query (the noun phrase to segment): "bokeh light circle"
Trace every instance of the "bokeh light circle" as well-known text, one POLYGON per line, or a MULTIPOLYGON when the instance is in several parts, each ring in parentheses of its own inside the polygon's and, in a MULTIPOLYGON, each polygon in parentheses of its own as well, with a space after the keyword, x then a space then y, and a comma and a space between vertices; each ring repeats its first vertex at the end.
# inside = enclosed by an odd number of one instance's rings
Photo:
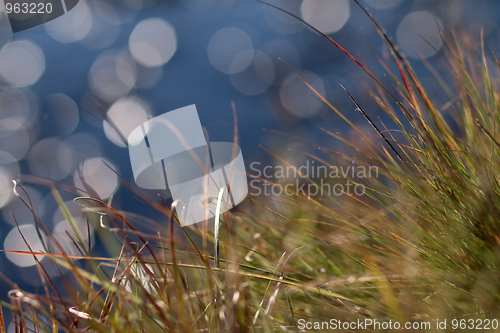
MULTIPOLYGON (((31 247, 32 252, 44 252, 42 243, 37 233, 35 226, 30 224, 19 225, 19 231, 17 228, 13 228, 6 237, 4 242, 3 249, 7 251, 24 251, 29 252, 31 247), (29 248, 26 244, 25 239, 30 246, 29 248)), ((35 265, 37 263, 31 254, 19 254, 6 252, 6 257, 17 266, 22 267, 27 267, 35 265)), ((40 261, 44 258, 39 255, 35 257, 40 261)))
POLYGON ((174 28, 164 20, 160 18, 152 18, 141 21, 134 29, 129 39, 129 47, 131 55, 137 62, 146 67, 157 67, 165 65, 170 60, 177 48, 177 41, 174 28))
POLYGON ((89 75, 90 86, 92 91, 98 96, 104 100, 111 102, 116 100, 128 94, 135 85, 137 77, 137 72, 135 64, 128 53, 120 51, 111 50, 104 52, 96 59, 91 68, 89 75))
POLYGON ((64 15, 54 20, 48 22, 44 24, 47 33, 54 39, 62 43, 72 43, 83 39, 89 32, 92 26, 92 18, 90 8, 84 1, 80 1, 80 3, 74 8, 64 15))
MULTIPOLYGON (((15 227, 15 223, 12 217, 12 213, 14 215, 18 223, 27 224, 34 224, 35 220, 32 211, 27 207, 23 201, 17 198, 15 198, 12 200, 2 208, 1 213, 4 220, 11 225, 15 227)), ((39 191, 29 186, 24 185, 23 188, 24 190, 17 189, 19 194, 28 202, 30 202, 35 210, 39 216, 43 215, 44 211, 44 206, 42 203, 42 196, 39 191), (27 195, 23 192, 26 191, 27 195)))
POLYGON ((257 95, 266 91, 274 80, 275 76, 274 65, 272 60, 268 55, 261 51, 256 51, 253 59, 252 64, 245 69, 245 71, 231 75, 230 79, 233 86, 239 91, 246 95, 257 95))
POLYGON ((8 118, 0 120, 0 139, 2 139, 1 151, 3 151, 13 156, 17 161, 23 158, 27 152, 30 146, 30 135, 26 127, 21 124, 16 118, 8 118))
POLYGON ((31 150, 28 157, 28 160, 31 173, 38 176, 54 180, 61 180, 68 176, 70 171, 72 171, 73 161, 71 148, 60 140, 55 138, 48 138, 38 142, 31 150))
MULTIPOLYGON (((284 12, 273 7, 265 6, 263 14, 267 25, 274 30, 281 34, 293 34, 298 32, 304 29, 305 25, 301 22, 295 18, 284 12)), ((286 10, 291 13, 296 14, 300 13, 300 8, 301 2, 285 0, 275 4, 280 8, 286 10)))
POLYGON ((7 43, 0 51, 0 76, 8 83, 16 87, 26 87, 32 85, 37 82, 45 71, 45 59, 43 51, 36 45, 32 42, 27 40, 21 40, 7 43))
MULTIPOLYGON (((114 171, 118 171, 116 167, 110 162, 101 157, 96 157, 85 160, 83 163, 82 162, 75 173, 73 178, 75 187, 84 190, 88 187, 102 199, 105 199, 112 195, 118 188, 118 178, 114 171), (113 170, 109 168, 113 168, 113 170)), ((87 195, 92 194, 83 192, 82 194, 87 195)))
POLYGON ((2 207, 10 201, 13 195, 12 190, 13 186, 11 174, 2 168, 0 168, 0 208, 2 207))
MULTIPOLYGON (((286 110, 297 117, 306 118, 316 117, 320 112, 323 105, 312 96, 311 95, 312 91, 295 73, 291 73, 284 81, 280 89, 280 99, 282 104, 286 110)), ((323 81, 320 77, 313 73, 305 71, 299 73, 303 79, 311 85, 320 95, 325 96, 326 94, 326 89, 323 81)))
POLYGON ((93 1, 93 5, 96 13, 101 18, 107 22, 114 25, 119 25, 122 23, 120 19, 119 11, 111 4, 106 1, 102 1, 96 0, 98 1, 93 1))
POLYGON ((69 135, 75 130, 79 123, 79 113, 77 104, 71 98, 64 94, 59 93, 55 94, 52 94, 46 97, 46 101, 50 111, 50 119, 56 126, 60 134, 65 135, 69 135))
POLYGON ((425 11, 416 11, 405 16, 399 25, 396 33, 398 45, 409 57, 418 58, 427 58, 433 56, 442 46, 443 42, 441 36, 439 27, 440 23, 438 19, 432 13, 425 11))
POLYGON ((325 34, 330 34, 339 31, 345 24, 349 18, 350 14, 349 0, 303 0, 301 7, 301 13, 304 20, 325 34))
POLYGON ((385 10, 392 9, 397 6, 401 4, 403 0, 363 0, 365 3, 374 8, 380 10, 385 10))
POLYGON ((139 126, 148 120, 148 116, 150 113, 149 108, 146 103, 137 97, 127 97, 115 102, 110 108, 107 113, 107 119, 103 123, 105 133, 108 139, 120 147, 127 147, 125 142, 131 132, 138 126, 139 126))
MULTIPOLYGON (((8 86, 0 87, 0 119, 13 119, 26 126, 32 126, 38 119, 38 107, 35 94, 31 90, 20 89, 8 86)), ((5 137, 5 135, 0 134, 0 137, 5 137)))
MULTIPOLYGON (((121 26, 112 24, 105 20, 101 17, 97 15, 93 15, 91 27, 86 34, 79 42, 85 46, 90 49, 102 49, 111 46, 116 40, 120 34, 121 30, 121 26)), ((94 2, 94 9, 96 5, 94 2)))
POLYGON ((87 220, 80 216, 72 217, 73 227, 72 226, 69 221, 65 218, 55 224, 53 231, 53 235, 62 248, 66 254, 73 255, 80 255, 80 249, 75 245, 74 241, 80 239, 84 244, 88 244, 90 238, 92 247, 93 241, 94 231, 93 227, 89 224, 87 224, 87 220), (74 226, 77 232, 73 229, 74 226))
POLYGON ((213 35, 208 45, 207 50, 210 63, 217 69, 222 72, 228 74, 234 74, 245 70, 252 63, 254 52, 252 39, 247 33, 240 29, 235 27, 220 29, 213 35))

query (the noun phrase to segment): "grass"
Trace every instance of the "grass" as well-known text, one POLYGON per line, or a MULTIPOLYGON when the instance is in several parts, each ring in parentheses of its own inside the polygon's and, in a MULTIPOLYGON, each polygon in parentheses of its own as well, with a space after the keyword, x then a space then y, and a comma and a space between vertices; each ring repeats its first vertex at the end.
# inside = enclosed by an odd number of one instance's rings
MULTIPOLYGON (((41 254, 70 271, 57 285, 38 263, 43 285, 41 294, 31 294, 20 290, 12 281, 11 302, 1 306, 10 310, 21 333, 33 322, 39 332, 275 332, 299 332, 303 327, 299 323, 336 320, 346 322, 369 319, 404 323, 431 324, 430 329, 413 329, 417 331, 439 331, 435 320, 448 321, 443 330, 465 330, 459 325, 489 321, 490 328, 500 314, 499 244, 500 240, 499 135, 500 117, 498 81, 500 62, 482 47, 479 52, 474 49, 472 41, 444 34, 447 67, 455 86, 449 87, 432 66, 428 65, 448 102, 443 104, 433 101, 401 51, 374 21, 391 55, 391 62, 383 62, 390 82, 386 85, 327 35, 322 35, 364 69, 377 85, 374 89, 367 86, 367 92, 392 121, 391 130, 369 110, 374 107, 357 104, 356 96, 346 92, 374 130, 370 134, 350 122, 348 117, 310 86, 313 94, 350 127, 354 135, 349 138, 319 128, 324 134, 337 139, 351 151, 350 155, 300 140, 325 156, 295 149, 297 153, 328 166, 353 163, 357 166, 377 166, 381 177, 351 180, 366 185, 367 195, 319 196, 308 198, 302 195, 249 198, 245 204, 221 215, 219 235, 216 239, 207 226, 178 228, 170 208, 142 195, 127 184, 122 183, 166 218, 149 227, 157 232, 138 231, 131 222, 134 213, 114 209, 112 203, 89 197, 76 198, 86 212, 89 222, 122 245, 119 256, 95 257, 82 237, 74 236, 82 255, 74 256, 64 252, 39 220, 40 232, 56 251, 41 254)), ((280 164, 291 165, 277 153, 268 151, 280 164)), ((57 199, 61 197, 55 184, 47 183, 57 199)), ((0 328, 4 331, 4 318, 0 315, 0 328)), ((319 180, 306 178, 311 184, 319 180)))

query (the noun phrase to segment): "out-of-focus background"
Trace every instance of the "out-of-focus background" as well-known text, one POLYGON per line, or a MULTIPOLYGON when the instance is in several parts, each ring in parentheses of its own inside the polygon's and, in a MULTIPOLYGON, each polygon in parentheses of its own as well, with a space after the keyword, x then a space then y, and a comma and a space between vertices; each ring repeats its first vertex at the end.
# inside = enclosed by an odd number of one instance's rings
MULTIPOLYGON (((211 141, 233 141, 233 117, 230 102, 234 100, 238 113, 240 143, 247 166, 254 161, 272 162, 260 145, 287 156, 290 145, 300 146, 264 129, 274 129, 337 149, 339 144, 320 132, 318 126, 349 135, 346 126, 323 105, 312 97, 307 87, 280 58, 286 61, 334 105, 355 122, 365 122, 340 86, 344 86, 376 120, 378 111, 362 84, 373 86, 373 82, 345 55, 332 44, 297 20, 277 10, 252 0, 81 0, 76 8, 50 23, 12 35, 5 12, 0 13, 0 247, 6 250, 27 250, 12 220, 12 213, 35 251, 41 248, 31 212, 12 194, 12 179, 19 179, 21 174, 37 176, 81 188, 80 174, 102 199, 113 197, 113 205, 154 219, 158 216, 119 183, 118 178, 107 166, 112 166, 124 179, 134 184, 126 143, 122 139, 146 119, 186 105, 196 104, 203 125, 207 130, 211 141)), ((422 60, 428 61, 438 67, 444 52, 440 31, 464 30, 479 42, 480 30, 483 26, 486 46, 494 49, 498 43, 497 21, 500 17, 500 1, 427 0, 360 0, 407 54, 418 74, 431 77, 422 60)), ((294 13, 333 38, 378 75, 384 74, 373 51, 383 58, 388 56, 381 40, 369 19, 352 0, 270 0, 271 3, 294 13)), ((26 184, 25 188, 40 217, 67 249, 76 253, 66 233, 70 228, 48 187, 26 184)), ((0 272, 27 290, 41 288, 34 259, 28 256, 0 253, 0 272)), ((62 192, 63 198, 86 235, 87 227, 73 195, 62 192)), ((102 250, 102 240, 90 231, 96 253, 102 250)), ((0 298, 5 299, 10 286, 0 281, 0 298)), ((65 274, 48 267, 50 275, 65 274)), ((447 102, 446 97, 438 96, 443 105, 447 102)), ((444 73, 450 80, 452 73, 444 73)))

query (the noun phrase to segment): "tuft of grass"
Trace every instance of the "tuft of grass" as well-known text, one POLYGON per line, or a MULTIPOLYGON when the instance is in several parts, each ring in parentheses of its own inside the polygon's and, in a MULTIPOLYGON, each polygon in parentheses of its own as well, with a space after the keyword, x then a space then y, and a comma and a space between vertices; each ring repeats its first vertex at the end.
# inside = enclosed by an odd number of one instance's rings
MULTIPOLYGON (((310 144, 319 154, 294 149, 298 153, 329 167, 339 163, 378 168, 380 177, 351 180, 367 187, 366 195, 359 197, 352 195, 307 197, 303 194, 249 198, 245 204, 221 215, 221 226, 214 235, 207 226, 178 228, 172 207, 151 200, 127 184, 123 184, 165 217, 149 225, 154 233, 136 229, 131 221, 137 216, 94 197, 75 198, 83 207, 90 222, 109 238, 117 239, 122 246, 120 252, 106 257, 96 257, 74 227, 74 239, 82 255, 68 255, 38 218, 37 224, 44 239, 55 251, 25 254, 34 256, 43 282, 43 294, 33 294, 20 290, 11 282, 10 302, 1 305, 11 311, 17 328, 24 332, 31 322, 42 332, 248 332, 301 331, 300 321, 316 322, 337 319, 343 322, 371 319, 381 321, 431 323, 431 331, 437 331, 436 320, 447 320, 449 331, 454 320, 498 319, 500 310, 499 248, 500 240, 500 136, 500 96, 498 86, 500 62, 483 48, 478 53, 463 36, 445 36, 447 67, 455 86, 449 87, 429 64, 448 101, 442 105, 432 100, 406 58, 378 24, 373 21, 392 57, 392 63, 383 63, 391 82, 386 87, 365 67, 331 38, 316 30, 364 69, 377 85, 367 90, 375 103, 392 121, 391 130, 374 114, 372 106, 359 105, 355 96, 345 92, 373 129, 373 133, 368 133, 351 122, 348 117, 305 81, 317 98, 348 124, 354 135, 349 138, 318 128, 326 135, 337 139, 353 152, 349 156, 326 147, 310 144), (47 274, 38 260, 38 256, 45 256, 70 272, 57 283, 47 274), (493 69, 487 61, 488 56, 494 63, 493 69), (215 244, 211 253, 208 244, 215 244)), ((291 166, 279 153, 268 152, 280 163, 291 166)), ((55 184, 44 182, 51 187, 56 198, 60 198, 55 184)), ((0 328, 4 331, 3 319, 0 315, 0 328)), ((57 200, 64 213, 63 200, 57 200)), ((312 184, 319 180, 307 178, 312 184)))

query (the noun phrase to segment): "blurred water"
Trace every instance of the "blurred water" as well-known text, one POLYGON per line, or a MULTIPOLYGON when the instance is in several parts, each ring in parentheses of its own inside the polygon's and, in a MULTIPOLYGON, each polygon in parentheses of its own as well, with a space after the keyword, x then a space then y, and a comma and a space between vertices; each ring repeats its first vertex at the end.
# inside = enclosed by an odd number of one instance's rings
MULTIPOLYGON (((0 133, 0 203, 2 207, 0 237, 2 245, 13 228, 10 212, 14 212, 20 224, 34 224, 32 217, 10 193, 10 178, 18 178, 20 173, 41 176, 73 185, 78 165, 97 177, 101 158, 109 162, 124 179, 133 182, 128 152, 121 138, 143 117, 156 115, 194 103, 212 141, 231 141, 233 137, 233 119, 230 102, 234 101, 237 108, 241 146, 247 164, 257 160, 271 161, 258 145, 284 150, 283 141, 263 129, 275 129, 340 150, 339 144, 319 132, 318 124, 332 131, 346 133, 346 127, 321 104, 312 98, 308 89, 278 57, 288 62, 354 122, 365 122, 339 85, 345 86, 375 119, 380 113, 364 89, 353 76, 373 88, 373 82, 346 56, 327 41, 296 20, 260 3, 248 0, 201 1, 129 0, 98 1, 88 0, 80 3, 73 13, 45 25, 11 35, 4 12, 0 18, 0 133), (114 105, 118 115, 113 117, 112 105, 121 98, 128 98, 114 105)), ((444 31, 461 28, 478 37, 481 25, 485 28, 486 43, 495 49, 498 42, 497 22, 500 17, 500 1, 433 1, 364 0, 375 18, 412 58, 417 72, 428 76, 416 53, 437 64, 442 62, 443 53, 436 31, 438 23, 444 31)), ((381 69, 364 39, 364 35, 375 51, 383 54, 383 44, 366 15, 351 1, 280 0, 272 3, 282 6, 326 31, 364 64, 381 74, 381 69)), ((46 188, 32 186, 28 191, 43 220, 55 231, 62 219, 57 213, 57 206, 46 188)), ((0 257, 0 270, 23 288, 33 289, 38 282, 36 268, 15 266, 3 253, 0 257)), ((116 205, 153 218, 159 217, 123 187, 109 187, 116 205)), ((5 300, 9 285, 0 282, 0 298, 5 300)), ((64 194, 65 201, 73 197, 64 194)))

